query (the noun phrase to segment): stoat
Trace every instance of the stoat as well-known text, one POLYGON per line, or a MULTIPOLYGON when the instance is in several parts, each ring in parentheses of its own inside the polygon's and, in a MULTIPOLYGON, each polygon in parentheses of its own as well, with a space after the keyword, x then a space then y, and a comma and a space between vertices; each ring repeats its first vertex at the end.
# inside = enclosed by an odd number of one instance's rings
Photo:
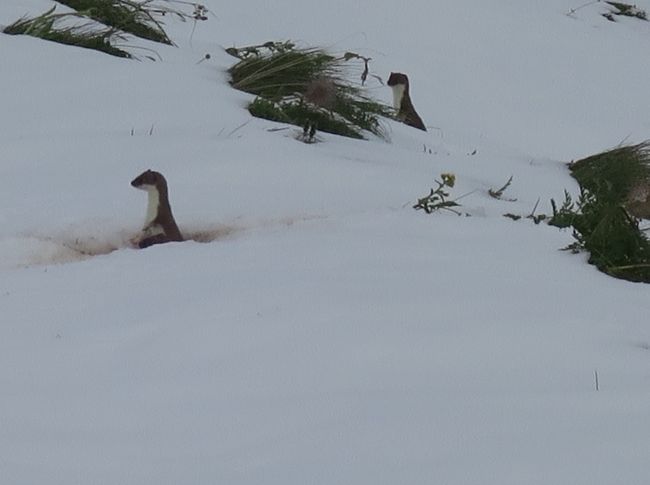
POLYGON ((172 214, 171 207, 169 202, 167 182, 162 174, 158 172, 147 170, 134 179, 130 184, 134 187, 148 192, 148 205, 146 214, 146 218, 138 244, 139 248, 145 248, 155 244, 165 243, 172 241, 183 241, 183 238, 172 214))
POLYGON ((422 120, 415 110, 410 97, 409 88, 409 81, 406 74, 392 72, 387 83, 393 90, 394 107, 398 114, 398 119, 406 124, 424 131, 427 131, 425 126, 422 120))

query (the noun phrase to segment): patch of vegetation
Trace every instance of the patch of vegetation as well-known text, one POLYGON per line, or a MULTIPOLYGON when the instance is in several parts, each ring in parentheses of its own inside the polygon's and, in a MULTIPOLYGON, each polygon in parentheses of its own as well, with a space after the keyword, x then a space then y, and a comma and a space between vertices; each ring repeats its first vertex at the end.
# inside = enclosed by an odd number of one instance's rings
POLYGON ((258 97, 249 105, 249 111, 253 116, 274 121, 291 124, 299 126, 312 125, 317 126, 320 131, 349 137, 359 139, 363 139, 361 132, 343 118, 322 108, 311 106, 301 100, 295 100, 274 102, 264 98, 258 97))
POLYGON ((456 200, 449 199, 450 194, 448 190, 449 189, 454 187, 456 178, 454 174, 450 173, 443 173, 441 176, 441 180, 435 180, 437 187, 430 189, 430 194, 419 199, 413 208, 417 210, 424 210, 428 215, 438 210, 443 209, 448 210, 459 215, 461 214, 452 208, 461 206, 456 200))
POLYGON ((635 18, 646 21, 648 20, 646 12, 635 5, 632 5, 624 3, 611 1, 604 2, 615 8, 608 14, 603 14, 608 20, 615 21, 614 16, 625 16, 635 18))
POLYGON ((627 203, 631 189, 640 181, 650 181, 650 144, 646 142, 636 145, 619 147, 584 159, 571 164, 570 168, 581 188, 580 197, 574 202, 567 192, 561 208, 552 200, 553 214, 550 224, 560 227, 572 227, 576 242, 567 248, 576 251, 586 250, 590 253, 589 262, 595 265, 602 271, 612 276, 633 281, 650 282, 650 242, 639 227, 639 219, 628 211, 627 203))
POLYGON ((381 137, 387 137, 379 118, 393 116, 393 109, 365 95, 361 86, 354 85, 347 80, 348 61, 357 59, 364 61, 364 69, 361 77, 364 82, 368 75, 368 59, 351 53, 336 57, 319 48, 298 48, 291 42, 268 42, 261 45, 227 49, 228 53, 241 60, 229 69, 231 84, 235 88, 258 96, 249 107, 251 114, 258 117, 303 126, 308 122, 317 125, 320 131, 361 139, 365 130, 381 137))
MULTIPOLYGON (((161 24, 154 16, 152 9, 148 7, 149 2, 140 3, 127 0, 57 0, 57 1, 77 11, 81 15, 113 28, 147 40, 172 45, 174 44, 163 29, 161 24)), ((159 7, 155 13, 161 14, 159 7)))
POLYGON ((54 14, 56 6, 41 15, 31 18, 22 18, 5 28, 3 32, 10 35, 27 35, 63 44, 92 49, 119 57, 128 58, 132 57, 130 53, 116 47, 111 43, 117 39, 124 40, 118 30, 110 27, 100 28, 88 23, 84 23, 80 25, 69 25, 66 21, 72 18, 80 18, 75 14, 54 14))
POLYGON ((624 16, 631 17, 646 21, 648 20, 646 12, 635 5, 627 4, 627 3, 602 0, 591 0, 577 7, 570 9, 567 13, 568 16, 573 16, 577 11, 595 4, 604 3, 608 4, 610 7, 610 11, 602 14, 602 16, 611 21, 616 22, 616 16, 624 16))
POLYGON ((96 50, 120 57, 133 58, 131 54, 115 45, 117 41, 124 42, 128 34, 147 40, 170 45, 174 45, 164 30, 160 19, 168 14, 183 20, 193 19, 195 23, 200 20, 207 20, 207 10, 205 6, 187 1, 177 0, 56 0, 77 11, 73 13, 55 14, 55 6, 43 14, 33 18, 24 17, 5 28, 2 32, 12 35, 28 35, 68 45, 73 45, 96 50), (189 14, 168 5, 178 3, 193 7, 193 13, 189 14))
POLYGON ((572 163, 569 168, 579 184, 600 198, 612 204, 623 204, 633 186, 640 180, 650 180, 650 142, 645 142, 634 145, 621 146, 586 158, 572 163))

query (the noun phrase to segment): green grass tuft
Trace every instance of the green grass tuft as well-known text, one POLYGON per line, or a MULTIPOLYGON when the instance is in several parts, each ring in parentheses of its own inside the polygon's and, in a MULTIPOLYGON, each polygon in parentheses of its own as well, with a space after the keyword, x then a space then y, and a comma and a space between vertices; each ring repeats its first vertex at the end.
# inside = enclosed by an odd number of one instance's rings
POLYGON ((138 37, 156 42, 173 45, 173 43, 162 28, 161 24, 154 16, 151 9, 147 8, 148 1, 140 3, 127 0, 57 0, 58 2, 75 10, 81 15, 113 28, 138 37))
POLYGON ((203 21, 207 19, 208 10, 203 5, 177 0, 57 0, 62 4, 74 9, 75 13, 54 14, 55 7, 40 16, 32 18, 22 18, 5 28, 2 32, 12 35, 28 35, 64 44, 88 48, 104 52, 118 57, 133 58, 130 53, 115 46, 115 41, 125 41, 127 34, 147 40, 170 45, 174 45, 164 30, 160 19, 167 15, 183 20, 203 21), (175 3, 193 7, 193 13, 189 13, 169 7, 170 3, 175 3), (85 22, 79 25, 80 20, 85 22))
POLYGON ((238 89, 258 96, 248 109, 254 116, 302 126, 307 122, 316 123, 318 130, 355 138, 363 138, 363 132, 367 131, 386 139, 386 134, 379 118, 393 116, 393 109, 365 95, 361 86, 352 84, 347 78, 349 56, 336 57, 318 48, 299 49, 291 42, 269 42, 263 45, 227 49, 229 53, 239 58, 239 62, 230 68, 231 84, 238 89))
POLYGON ((635 145, 618 147, 586 158, 575 162, 570 165, 570 170, 580 185, 602 200, 612 205, 623 204, 633 186, 640 180, 650 179, 650 142, 645 142, 635 145))
POLYGON ((305 92, 309 83, 319 77, 330 77, 339 75, 332 68, 335 58, 318 49, 290 50, 275 51, 269 55, 250 56, 242 60, 230 69, 233 87, 265 98, 274 101, 278 101, 285 97, 305 92))
POLYGON ((97 50, 117 57, 132 58, 131 54, 112 45, 112 41, 116 39, 122 40, 120 32, 113 28, 97 28, 89 23, 70 26, 57 26, 60 20, 78 17, 74 14, 54 14, 55 7, 39 16, 31 18, 22 18, 5 28, 3 32, 10 35, 27 35, 63 44, 97 50))

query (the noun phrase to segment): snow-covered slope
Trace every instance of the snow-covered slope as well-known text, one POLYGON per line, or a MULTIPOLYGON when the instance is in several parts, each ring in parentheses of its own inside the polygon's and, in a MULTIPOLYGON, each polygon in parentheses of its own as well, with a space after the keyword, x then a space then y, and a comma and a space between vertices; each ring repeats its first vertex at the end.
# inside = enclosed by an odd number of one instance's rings
MULTIPOLYGON (((539 212, 550 211, 548 200, 575 188, 564 162, 647 136, 649 23, 628 19, 608 23, 599 3, 566 16, 577 5, 569 0, 433 3, 417 0, 399 7, 384 0, 348 2, 253 1, 225 3, 209 0, 210 19, 195 26, 168 19, 167 29, 179 48, 153 46, 163 61, 130 61, 25 37, 1 36, 0 135, 0 483, 15 484, 395 484, 647 484, 650 389, 649 287, 610 279, 586 264, 585 257, 557 251, 573 240, 568 232, 501 217, 506 212, 528 215, 540 198, 539 212), (355 141, 321 133, 322 142, 309 146, 294 140, 295 128, 270 132, 279 125, 251 118, 245 108, 250 96, 230 89, 225 71, 234 61, 222 48, 284 39, 372 56, 371 70, 385 79, 392 70, 409 73, 413 101, 430 130, 426 133, 387 121, 391 140, 355 141), (144 219, 146 197, 128 182, 146 167, 162 171, 169 181, 172 205, 182 231, 197 240, 134 250, 129 243, 144 219), (416 198, 427 194, 441 172, 454 172, 465 218, 444 212, 428 216, 411 208, 416 198), (512 175, 507 201, 488 197, 512 175)), ((0 25, 50 8, 49 0, 5 0, 0 6, 0 25)), ((390 103, 391 91, 374 81, 370 93, 390 103)))

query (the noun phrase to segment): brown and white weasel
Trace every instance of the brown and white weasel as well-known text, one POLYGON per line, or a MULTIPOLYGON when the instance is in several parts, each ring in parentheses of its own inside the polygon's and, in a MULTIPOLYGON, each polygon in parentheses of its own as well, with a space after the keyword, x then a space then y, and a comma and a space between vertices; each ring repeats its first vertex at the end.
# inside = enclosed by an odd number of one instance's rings
POLYGON ((165 243, 172 241, 183 241, 183 238, 172 214, 171 207, 169 202, 167 182, 162 174, 158 172, 147 170, 134 179, 130 184, 134 187, 148 192, 148 204, 145 223, 138 244, 139 248, 145 248, 155 244, 165 243))
POLYGON ((398 119, 408 125, 422 130, 427 131, 425 126, 422 120, 415 110, 410 97, 409 88, 409 81, 406 74, 392 72, 387 83, 393 90, 394 107, 397 112, 398 119))

